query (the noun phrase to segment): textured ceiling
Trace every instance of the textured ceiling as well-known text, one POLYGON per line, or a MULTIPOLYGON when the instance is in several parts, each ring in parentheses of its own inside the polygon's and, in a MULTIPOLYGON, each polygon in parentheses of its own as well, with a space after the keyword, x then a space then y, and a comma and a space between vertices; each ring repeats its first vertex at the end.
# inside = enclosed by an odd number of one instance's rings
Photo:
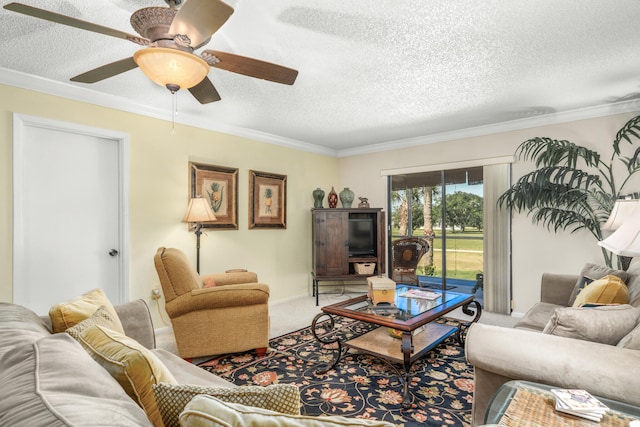
MULTIPOLYGON (((321 147, 337 153, 373 145, 387 145, 446 132, 640 99, 640 35, 636 17, 640 16, 640 0, 509 0, 480 0, 473 2, 457 0, 306 0, 230 0, 235 13, 205 46, 284 65, 300 71, 295 85, 289 86, 263 81, 213 68, 209 74, 223 100, 202 106, 187 91, 178 93, 178 120, 228 131, 248 131, 261 139, 321 147)), ((69 78, 88 70, 132 55, 140 46, 124 40, 48 22, 0 9, 0 67, 117 97, 109 98, 156 111, 171 111, 170 92, 149 81, 138 68, 92 85, 69 82, 69 78)), ((128 17, 141 7, 167 5, 161 0, 23 0, 27 4, 132 33, 128 17)))

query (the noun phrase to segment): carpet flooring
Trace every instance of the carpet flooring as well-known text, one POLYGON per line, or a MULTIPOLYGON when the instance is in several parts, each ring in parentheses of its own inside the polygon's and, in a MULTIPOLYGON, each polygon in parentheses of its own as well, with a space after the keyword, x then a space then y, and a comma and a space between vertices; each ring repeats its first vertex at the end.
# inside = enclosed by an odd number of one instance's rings
MULTIPOLYGON (((357 352, 348 352, 335 368, 322 375, 315 373, 318 365, 331 361, 334 349, 318 342, 308 327, 270 340, 270 349, 265 357, 258 358, 254 352, 220 356, 201 362, 199 366, 238 385, 267 385, 275 383, 294 383, 300 388, 302 405, 301 413, 311 415, 331 415, 384 420, 400 426, 469 426, 471 421, 471 406, 473 394, 473 369, 465 360, 464 349, 452 336, 419 360, 412 366, 410 387, 412 403, 406 410, 402 404, 403 376, 399 376, 396 370, 378 358, 357 352)), ((330 330, 326 321, 315 331, 324 339, 339 336, 342 340, 354 338, 371 330, 377 326, 336 316, 334 328, 330 330)), ((442 322, 457 326, 458 320, 443 318, 442 322)), ((396 369, 402 371, 402 367, 397 364, 396 369)))

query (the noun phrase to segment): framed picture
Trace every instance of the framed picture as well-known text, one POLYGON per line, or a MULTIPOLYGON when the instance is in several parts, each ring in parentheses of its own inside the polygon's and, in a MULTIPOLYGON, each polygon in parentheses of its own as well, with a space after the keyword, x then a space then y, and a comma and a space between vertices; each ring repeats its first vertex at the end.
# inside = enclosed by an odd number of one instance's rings
POLYGON ((275 228, 286 229, 286 175, 281 175, 250 170, 249 213, 249 228, 275 228))
POLYGON ((203 197, 209 202, 216 217, 216 221, 202 223, 203 228, 229 229, 238 230, 237 208, 238 204, 237 199, 237 183, 238 169, 224 167, 191 162, 189 162, 190 184, 190 197, 203 197))

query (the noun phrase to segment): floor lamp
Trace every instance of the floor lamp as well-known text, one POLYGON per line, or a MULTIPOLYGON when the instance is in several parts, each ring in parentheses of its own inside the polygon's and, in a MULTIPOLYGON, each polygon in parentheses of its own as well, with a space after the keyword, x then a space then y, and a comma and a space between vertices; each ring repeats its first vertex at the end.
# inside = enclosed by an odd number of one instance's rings
POLYGON ((610 217, 601 229, 606 230, 616 230, 609 236, 597 244, 620 257, 623 270, 627 270, 633 257, 640 256, 640 200, 636 199, 620 200, 616 201, 610 217))
POLYGON ((182 221, 190 224, 194 224, 195 228, 195 233, 197 240, 197 259, 196 270, 199 275, 200 261, 200 237, 202 233, 201 229, 203 222, 217 221, 215 215, 210 205, 206 199, 199 197, 190 199, 188 207, 182 221))

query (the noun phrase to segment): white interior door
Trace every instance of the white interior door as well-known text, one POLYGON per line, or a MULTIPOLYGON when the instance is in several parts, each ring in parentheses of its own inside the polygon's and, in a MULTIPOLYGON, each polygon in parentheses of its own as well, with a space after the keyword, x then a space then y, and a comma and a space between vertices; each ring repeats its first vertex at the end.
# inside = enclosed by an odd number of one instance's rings
POLYGON ((102 288, 113 303, 125 302, 128 294, 128 243, 126 179, 128 168, 126 157, 128 144, 126 136, 113 132, 19 115, 14 115, 14 263, 13 286, 14 302, 28 307, 40 314, 46 314, 52 305, 96 288, 102 288))

